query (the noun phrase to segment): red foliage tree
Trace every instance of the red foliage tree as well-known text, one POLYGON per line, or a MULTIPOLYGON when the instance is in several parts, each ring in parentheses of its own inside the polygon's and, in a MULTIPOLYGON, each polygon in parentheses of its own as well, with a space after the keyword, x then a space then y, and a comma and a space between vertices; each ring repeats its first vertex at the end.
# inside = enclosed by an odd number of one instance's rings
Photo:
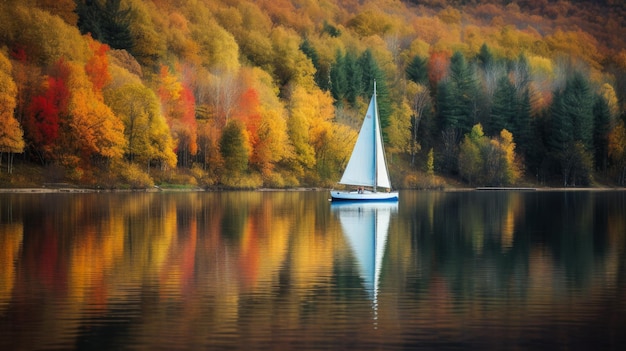
POLYGON ((435 92, 438 84, 446 75, 448 71, 450 54, 446 52, 440 51, 435 51, 431 53, 428 63, 428 77, 432 88, 435 92))
POLYGON ((70 92, 66 82, 69 76, 69 67, 65 61, 61 58, 54 66, 44 85, 42 94, 35 96, 32 100, 27 111, 27 117, 24 127, 26 134, 28 138, 35 148, 35 152, 40 154, 43 159, 52 156, 55 143, 59 135, 59 131, 63 114, 67 114, 70 92))

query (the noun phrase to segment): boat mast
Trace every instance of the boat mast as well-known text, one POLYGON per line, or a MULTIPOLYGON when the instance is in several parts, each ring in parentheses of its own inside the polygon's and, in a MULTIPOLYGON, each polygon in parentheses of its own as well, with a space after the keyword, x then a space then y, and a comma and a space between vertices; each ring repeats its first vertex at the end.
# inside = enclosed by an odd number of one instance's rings
POLYGON ((374 165, 373 163, 374 169, 374 179, 373 192, 377 192, 378 173, 378 169, 377 162, 378 164, 377 153, 377 133, 379 133, 377 129, 379 123, 378 120, 378 110, 376 92, 376 81, 374 78, 374 90, 373 94, 374 104, 374 126, 373 131, 374 133, 373 138, 374 142, 373 145, 374 165))

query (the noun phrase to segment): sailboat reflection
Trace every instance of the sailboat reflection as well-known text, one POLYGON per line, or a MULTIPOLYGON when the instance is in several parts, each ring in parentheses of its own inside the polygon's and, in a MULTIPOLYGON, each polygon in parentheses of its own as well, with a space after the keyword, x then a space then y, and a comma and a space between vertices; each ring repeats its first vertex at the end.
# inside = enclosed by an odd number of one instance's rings
POLYGON ((334 202, 331 206, 332 210, 339 218, 343 232, 358 262, 360 275, 373 302, 374 318, 377 318, 379 280, 386 244, 391 215, 397 212, 398 204, 394 202, 374 203, 338 203, 334 202))

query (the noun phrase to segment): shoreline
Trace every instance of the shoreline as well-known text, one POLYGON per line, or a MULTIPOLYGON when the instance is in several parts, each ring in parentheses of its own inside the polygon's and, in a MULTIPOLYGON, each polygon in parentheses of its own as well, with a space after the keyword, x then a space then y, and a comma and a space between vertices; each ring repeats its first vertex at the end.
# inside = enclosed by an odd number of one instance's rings
MULTIPOLYGON (((328 191, 332 190, 331 188, 309 187, 283 188, 229 189, 218 188, 212 189, 198 188, 162 188, 158 187, 139 189, 96 189, 67 186, 61 187, 44 187, 8 188, 0 188, 0 194, 18 193, 23 194, 29 193, 34 194, 65 193, 146 193, 173 192, 222 192, 231 191, 236 192, 241 191, 264 192, 283 192, 306 191, 328 191)), ((601 187, 531 187, 466 187, 435 189, 397 189, 400 190, 407 190, 427 192, 468 192, 472 191, 481 192, 546 192, 550 191, 559 192, 589 191, 587 192, 614 191, 626 191, 626 187, 608 187, 605 186, 601 187)))

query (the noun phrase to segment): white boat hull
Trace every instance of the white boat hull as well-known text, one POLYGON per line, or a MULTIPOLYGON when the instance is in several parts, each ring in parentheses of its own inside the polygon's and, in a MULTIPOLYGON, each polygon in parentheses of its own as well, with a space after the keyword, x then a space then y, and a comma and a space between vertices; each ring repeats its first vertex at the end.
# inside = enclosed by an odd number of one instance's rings
POLYGON ((370 201, 398 201, 398 192, 389 192, 353 191, 348 192, 346 191, 336 191, 334 190, 330 192, 332 202, 333 201, 351 201, 355 202, 370 201))

